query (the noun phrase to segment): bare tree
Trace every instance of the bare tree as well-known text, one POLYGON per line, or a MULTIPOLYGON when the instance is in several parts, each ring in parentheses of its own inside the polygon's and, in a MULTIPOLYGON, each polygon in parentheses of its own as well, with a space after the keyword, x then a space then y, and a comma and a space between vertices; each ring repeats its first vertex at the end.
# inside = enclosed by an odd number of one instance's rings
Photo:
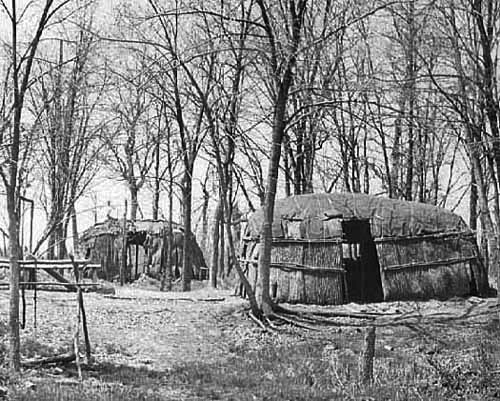
POLYGON ((76 33, 74 49, 69 48, 65 57, 62 39, 60 42, 58 62, 38 62, 40 77, 30 91, 30 103, 35 115, 39 109, 40 119, 39 174, 42 187, 47 182, 49 196, 45 206, 48 216, 47 226, 35 249, 35 253, 48 236, 48 254, 49 259, 66 257, 66 241, 69 222, 72 221, 73 235, 77 236, 75 204, 91 182, 97 172, 102 145, 101 134, 103 123, 96 112, 105 86, 105 79, 101 82, 102 77, 97 70, 92 56, 97 44, 88 32, 92 24, 92 14, 88 7, 84 7, 77 17, 82 23, 82 30, 76 33), (50 64, 56 64, 57 68, 51 68, 50 64), (43 74, 44 69, 49 71, 43 74))
POLYGON ((36 22, 33 36, 29 38, 28 46, 24 49, 20 48, 18 33, 21 22, 16 1, 12 0, 10 7, 2 0, 1 4, 10 21, 11 37, 11 66, 9 78, 9 84, 12 88, 12 120, 9 131, 5 132, 0 139, 2 146, 6 153, 6 162, 5 167, 1 167, 0 173, 6 192, 9 221, 9 229, 10 291, 9 318, 9 365, 12 370, 18 371, 20 367, 19 314, 19 216, 18 202, 21 188, 19 177, 20 172, 19 165, 21 148, 22 124, 22 119, 26 94, 29 86, 32 69, 38 47, 43 34, 47 27, 50 20, 69 2, 67 1, 56 3, 52 0, 44 1, 36 22))
MULTIPOLYGON (((471 201, 478 203, 485 258, 488 262, 490 278, 498 275, 500 224, 499 188, 500 174, 499 115, 497 87, 497 63, 495 55, 499 45, 496 30, 500 17, 500 6, 494 1, 482 1, 464 0, 459 2, 460 7, 454 2, 442 2, 439 8, 441 25, 450 53, 449 57, 451 68, 446 75, 431 74, 433 82, 443 96, 451 110, 455 113, 462 126, 464 143, 470 161, 473 190, 471 190, 471 201)), ((471 216, 472 221, 478 216, 471 216)))
POLYGON ((302 30, 307 4, 307 0, 300 0, 296 3, 292 0, 286 2, 286 8, 283 15, 279 15, 278 8, 269 4, 263 0, 257 0, 261 15, 268 44, 265 54, 265 63, 270 67, 269 76, 272 80, 268 83, 273 89, 274 96, 271 105, 273 111, 272 126, 272 140, 270 152, 270 159, 267 176, 264 206, 264 216, 260 239, 261 243, 259 257, 259 281, 257 291, 257 299, 261 310, 264 315, 272 315, 273 305, 269 291, 269 280, 272 242, 272 226, 282 142, 284 137, 287 108, 290 91, 293 81, 299 46, 303 34, 302 30), (282 22, 287 29, 283 32, 277 32, 282 22), (284 36, 278 41, 279 36, 284 36))
POLYGON ((106 139, 111 156, 109 166, 126 183, 131 198, 130 219, 136 221, 139 207, 138 195, 149 177, 153 166, 158 134, 154 127, 153 122, 155 110, 153 100, 150 95, 151 87, 151 73, 144 48, 134 53, 135 59, 123 71, 115 70, 116 83, 113 91, 110 91, 112 112, 115 116, 115 122, 106 139))

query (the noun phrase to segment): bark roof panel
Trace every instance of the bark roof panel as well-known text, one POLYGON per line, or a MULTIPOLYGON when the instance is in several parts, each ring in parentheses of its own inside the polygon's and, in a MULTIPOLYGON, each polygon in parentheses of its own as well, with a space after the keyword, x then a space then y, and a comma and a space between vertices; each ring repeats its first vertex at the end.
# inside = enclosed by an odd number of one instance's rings
MULTIPOLYGON (((281 238, 290 237, 290 232, 297 233, 299 238, 328 238, 340 235, 338 231, 331 230, 331 225, 327 222, 340 218, 344 220, 357 219, 370 219, 372 237, 413 236, 438 233, 459 232, 471 232, 461 217, 445 209, 422 203, 410 202, 363 194, 345 193, 331 193, 329 194, 317 194, 299 195, 277 200, 275 205, 272 229, 272 238, 281 238), (289 229, 293 224, 301 226, 299 228, 289 229)), ((253 213, 249 220, 246 232, 246 237, 255 238, 259 237, 263 219, 263 209, 253 213)))
MULTIPOLYGON (((108 218, 108 219, 102 222, 98 223, 84 231, 81 235, 80 239, 83 241, 103 235, 121 235, 123 228, 123 219, 108 218)), ((163 220, 139 220, 135 221, 127 220, 127 233, 137 233, 141 232, 149 234, 160 234, 164 228, 168 227, 168 222, 163 220)), ((173 222, 173 230, 180 230, 181 228, 179 224, 173 222)))

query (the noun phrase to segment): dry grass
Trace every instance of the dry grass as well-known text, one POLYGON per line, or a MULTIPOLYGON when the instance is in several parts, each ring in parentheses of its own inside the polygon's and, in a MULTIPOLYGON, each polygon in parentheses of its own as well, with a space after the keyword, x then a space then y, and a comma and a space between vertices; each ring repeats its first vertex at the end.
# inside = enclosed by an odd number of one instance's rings
MULTIPOLYGON (((245 304, 232 297, 221 303, 181 301, 175 302, 166 299, 186 297, 186 294, 141 293, 137 301, 104 298, 97 295, 87 296, 87 303, 92 322, 100 322, 99 327, 91 327, 91 337, 97 349, 95 364, 84 369, 84 382, 77 383, 75 366, 70 365, 36 371, 25 371, 20 378, 9 377, 4 370, 0 370, 0 384, 8 385, 11 400, 74 401, 95 400, 268 400, 492 400, 500 398, 500 343, 498 339, 500 324, 491 315, 440 324, 416 323, 410 328, 403 326, 390 326, 377 329, 376 353, 373 385, 365 388, 359 380, 358 360, 362 344, 363 330, 352 327, 322 327, 317 333, 293 327, 280 334, 265 333, 252 325, 241 311, 245 304), (149 343, 136 344, 144 333, 149 333, 149 343), (128 315, 128 326, 122 323, 128 315), (151 313, 167 308, 167 312, 151 313)), ((419 313, 431 308, 454 308, 461 311, 469 302, 459 300, 446 303, 398 303, 399 308, 420 308, 419 313)), ((57 343, 50 345, 46 337, 29 343, 26 354, 45 354, 58 347, 57 343)), ((43 305, 45 323, 64 306, 63 302, 47 298, 43 305)), ((189 297, 200 298, 208 293, 194 292, 189 297)), ((391 308, 386 303, 365 308, 391 308)), ((131 290, 121 296, 135 293, 131 290)))

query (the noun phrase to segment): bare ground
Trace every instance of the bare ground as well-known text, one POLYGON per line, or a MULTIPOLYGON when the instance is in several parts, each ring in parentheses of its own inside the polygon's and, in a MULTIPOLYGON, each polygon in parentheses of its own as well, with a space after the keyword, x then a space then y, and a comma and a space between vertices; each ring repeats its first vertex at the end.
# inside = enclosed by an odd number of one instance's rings
MULTIPOLYGON (((237 359, 244 364, 248 354, 285 346, 301 346, 313 342, 322 348, 320 354, 337 361, 357 360, 362 347, 363 333, 367 320, 324 316, 310 319, 311 313, 334 314, 369 314, 377 318, 372 323, 378 326, 377 331, 375 374, 390 365, 390 361, 403 359, 409 363, 420 364, 436 374, 432 380, 440 380, 457 365, 457 358, 468 358, 482 338, 486 338, 498 313, 495 299, 475 298, 420 302, 398 302, 362 305, 352 304, 335 307, 301 306, 284 305, 294 310, 306 313, 308 318, 300 320, 300 324, 313 330, 291 325, 280 325, 277 333, 265 332, 248 318, 247 302, 225 291, 200 287, 191 292, 159 292, 155 288, 117 287, 115 296, 92 293, 84 294, 91 344, 96 367, 84 371, 85 380, 92 385, 106 381, 122 381, 116 385, 132 385, 148 392, 154 382, 156 395, 160 394, 162 399, 204 399, 203 393, 214 379, 199 378, 204 389, 192 392, 193 378, 179 379, 179 366, 203 365, 205 369, 229 365, 237 359), (127 367, 121 378, 111 378, 111 371, 117 367, 127 367), (132 376, 144 375, 144 381, 137 383, 132 376), (175 381, 169 380, 169 376, 176 376, 175 381)), ((69 351, 75 324, 76 306, 75 293, 37 292, 37 328, 34 327, 34 306, 33 293, 29 290, 26 294, 26 328, 22 330, 23 358, 69 351)), ((75 368, 53 368, 26 371, 25 375, 31 382, 74 379, 75 368)), ((237 385, 229 383, 224 389, 216 388, 209 391, 211 399, 288 399, 279 397, 268 398, 257 392, 251 396, 245 393, 238 394, 237 385)), ((495 382, 483 393, 472 399, 500 399, 500 386, 495 382)), ((8 307, 8 292, 0 292, 0 310, 5 324, 8 307)), ((262 372, 264 380, 276 381, 276 372, 269 367, 269 372, 262 372)), ((496 365, 488 379, 495 381, 500 378, 500 366, 496 365)), ((500 345, 496 348, 488 348, 487 352, 500 352, 500 345)), ((492 356, 498 362, 500 354, 492 356)))

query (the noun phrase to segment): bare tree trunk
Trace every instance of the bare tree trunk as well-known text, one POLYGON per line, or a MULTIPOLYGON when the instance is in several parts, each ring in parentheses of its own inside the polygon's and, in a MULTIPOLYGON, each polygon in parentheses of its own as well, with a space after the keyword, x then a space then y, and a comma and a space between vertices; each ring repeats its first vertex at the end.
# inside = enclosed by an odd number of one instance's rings
MULTIPOLYGON (((492 159, 494 160, 496 169, 496 186, 494 182, 494 189, 498 194, 498 186, 500 182, 500 131, 499 124, 500 114, 498 106, 497 87, 497 82, 496 78, 497 70, 496 60, 493 59, 495 38, 495 28, 498 23, 498 6, 494 0, 486 0, 483 4, 483 0, 477 0, 472 2, 472 12, 479 34, 482 53, 482 81, 481 90, 483 94, 487 117, 492 138, 492 159)), ((498 195, 494 201, 493 215, 495 226, 495 235, 493 247, 494 259, 490 265, 496 269, 496 273, 497 289, 500 288, 500 267, 498 263, 500 262, 500 213, 498 205, 498 195)), ((500 303, 500 290, 498 294, 500 303)))
POLYGON ((208 231, 209 229, 209 222, 208 211, 210 198, 210 194, 206 187, 208 179, 208 171, 203 187, 203 196, 202 215, 201 217, 202 221, 202 225, 201 244, 202 250, 205 260, 209 260, 209 256, 210 252, 209 245, 210 239, 208 231))
POLYGON ((475 231, 477 230, 477 220, 478 214, 477 210, 478 200, 478 190, 476 181, 474 173, 471 168, 471 183, 470 190, 469 213, 469 225, 472 230, 475 231))
MULTIPOLYGON (((17 40, 18 18, 16 1, 12 0, 10 13, 7 11, 12 31, 11 53, 12 61, 13 110, 12 129, 12 136, 8 144, 3 143, 3 137, 1 145, 6 147, 8 151, 7 169, 8 175, 4 169, 0 169, 0 175, 3 181, 6 193, 9 225, 8 224, 9 238, 9 257, 10 275, 9 282, 10 286, 9 305, 9 366, 14 371, 19 371, 20 367, 19 309, 19 275, 20 271, 19 264, 19 211, 17 207, 19 196, 19 183, 18 179, 19 169, 19 160, 21 140, 21 126, 23 107, 26 91, 30 82, 31 71, 40 39, 50 18, 54 14, 49 12, 53 4, 53 0, 47 0, 39 13, 40 17, 36 26, 36 31, 23 56, 18 58, 18 45, 17 40)), ((3 7, 8 9, 4 2, 3 7)))
POLYGON ((304 179, 303 193, 313 193, 313 174, 314 170, 315 150, 315 137, 314 128, 310 128, 309 138, 304 142, 304 149, 305 157, 304 166, 303 181, 304 179))
POLYGON ((158 132, 157 141, 155 145, 155 174, 153 199, 152 212, 152 216, 153 220, 158 220, 159 211, 160 189, 161 180, 160 173, 160 136, 158 132))
MULTIPOLYGON (((274 210, 281 152, 281 147, 285 129, 287 105, 290 89, 292 85, 296 60, 296 53, 301 39, 303 19, 307 4, 305 0, 289 8, 292 21, 292 34, 290 51, 281 81, 278 75, 273 76, 277 94, 274 107, 271 148, 266 185, 266 190, 263 211, 263 219, 260 238, 260 248, 258 264, 259 276, 256 292, 256 296, 260 309, 265 316, 273 313, 274 304, 270 296, 270 271, 272 240, 272 227, 274 216, 274 210)), ((271 46, 274 46, 274 32, 269 20, 268 9, 262 0, 257 0, 264 21, 271 46)), ((278 74, 279 68, 277 64, 277 54, 272 54, 274 61, 272 66, 274 74, 278 74)))
POLYGON ((192 267, 192 263, 190 247, 191 236, 192 192, 192 169, 190 169, 185 171, 183 179, 182 200, 183 198, 183 224, 184 228, 183 245, 182 275, 182 291, 191 291, 192 267))
POLYGON ((15 194, 10 190, 7 193, 7 205, 9 217, 9 254, 10 272, 9 283, 10 287, 9 310, 9 365, 12 370, 17 371, 20 369, 20 349, 19 326, 19 291, 20 269, 18 260, 19 246, 19 240, 18 213, 16 206, 15 194))
POLYGON ((65 259, 67 256, 66 237, 67 239, 67 224, 64 218, 62 218, 61 222, 58 224, 56 232, 57 234, 57 258, 60 259, 65 259))
MULTIPOLYGON (((272 227, 276 192, 282 133, 284 127, 280 127, 278 111, 274 120, 277 122, 273 131, 271 157, 268 169, 268 175, 266 187, 267 189, 264 204, 264 216, 261 228, 260 245, 259 259, 258 263, 259 273, 259 278, 256 290, 256 296, 260 308, 265 315, 271 314, 273 309, 273 303, 270 296, 270 270, 272 239, 272 227)), ((284 112, 286 99, 283 99, 277 106, 284 112)))
POLYGON ((75 207, 74 203, 71 208, 71 222, 72 230, 73 250, 74 254, 77 254, 78 248, 79 250, 79 237, 77 221, 77 216, 75 208, 75 207))
POLYGON ((228 202, 223 202, 222 207, 221 219, 219 222, 219 232, 220 237, 219 246, 220 244, 219 251, 219 260, 218 277, 223 281, 225 276, 226 260, 226 238, 224 228, 225 222, 225 218, 230 218, 230 212, 225 210, 224 205, 228 204, 228 202))
POLYGON ((259 277, 256 292, 257 299, 260 308, 265 315, 271 314, 273 309, 273 303, 270 296, 270 270, 272 239, 272 226, 274 218, 274 206, 275 202, 281 151, 281 146, 285 125, 285 116, 288 93, 291 83, 292 73, 290 72, 280 87, 280 96, 277 100, 275 108, 270 159, 269 163, 265 198, 263 210, 264 215, 261 227, 259 261, 258 259, 259 277))
POLYGON ((49 236, 47 246, 47 258, 50 259, 55 259, 55 252, 56 240, 56 236, 54 232, 52 232, 49 236))
POLYGON ((165 291, 163 290, 172 291, 173 267, 172 269, 173 261, 173 227, 172 223, 173 213, 172 198, 173 200, 172 187, 172 182, 170 179, 169 186, 169 198, 168 221, 167 230, 164 234, 163 243, 163 256, 162 260, 166 260, 166 264, 162 273, 162 277, 160 285, 160 291, 165 291))
POLYGON ((130 211, 130 221, 135 222, 137 218, 138 202, 138 190, 136 186, 132 184, 129 185, 129 190, 131 198, 130 211))
POLYGON ((219 247, 220 239, 219 232, 220 224, 222 216, 222 208, 221 204, 223 199, 219 199, 216 208, 214 212, 214 216, 212 224, 212 256, 210 264, 210 282, 212 287, 215 288, 217 287, 217 282, 219 258, 219 247))
POLYGON ((292 196, 291 195, 290 175, 289 173, 290 169, 288 157, 287 145, 287 141, 285 138, 285 142, 283 145, 283 150, 284 168, 285 188, 285 193, 286 197, 292 196))
POLYGON ((120 285, 123 286, 125 282, 125 277, 128 264, 127 261, 127 250, 128 246, 127 239, 127 200, 125 200, 124 207, 123 223, 122 230, 122 251, 119 276, 120 281, 120 285))
POLYGON ((401 188, 399 188, 400 183, 401 155, 401 147, 402 125, 402 120, 404 116, 404 109, 405 107, 403 98, 400 101, 400 109, 396 118, 395 123, 393 145, 391 153, 391 177, 392 191, 389 192, 394 198, 398 198, 399 193, 401 192, 401 188))

